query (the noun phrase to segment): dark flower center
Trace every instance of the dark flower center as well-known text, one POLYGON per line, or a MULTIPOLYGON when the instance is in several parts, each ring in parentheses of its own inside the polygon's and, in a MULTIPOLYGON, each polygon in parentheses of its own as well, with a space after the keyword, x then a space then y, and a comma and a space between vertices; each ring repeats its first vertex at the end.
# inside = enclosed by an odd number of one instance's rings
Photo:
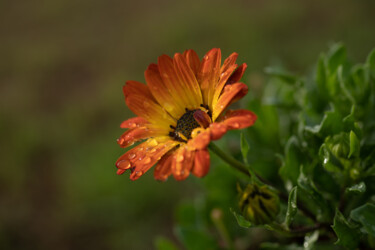
POLYGON ((194 116, 195 111, 197 111, 197 109, 193 110, 190 110, 186 109, 186 113, 184 114, 178 119, 177 124, 175 128, 172 126, 170 127, 175 130, 169 134, 172 137, 176 140, 186 142, 186 139, 191 139, 191 134, 194 129, 201 126, 199 124, 195 119, 194 116))

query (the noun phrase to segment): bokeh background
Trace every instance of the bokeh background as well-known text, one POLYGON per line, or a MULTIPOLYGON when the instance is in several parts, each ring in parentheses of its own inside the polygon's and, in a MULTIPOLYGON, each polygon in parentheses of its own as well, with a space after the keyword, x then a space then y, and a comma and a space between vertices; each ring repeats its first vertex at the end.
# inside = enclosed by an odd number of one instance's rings
MULTIPOLYGON (((202 180, 192 177, 182 183, 171 179, 164 183, 154 181, 151 171, 135 182, 128 180, 128 173, 117 177, 114 162, 125 151, 116 144, 116 138, 123 132, 118 125, 132 115, 123 100, 122 87, 126 80, 144 81, 143 71, 162 54, 170 55, 192 48, 202 57, 210 48, 221 47, 224 58, 234 51, 239 53, 239 63, 246 62, 249 67, 243 79, 250 87, 250 96, 256 96, 265 81, 264 68, 270 65, 281 64, 290 71, 299 74, 309 72, 321 52, 334 42, 346 43, 349 56, 353 61, 363 62, 367 53, 375 46, 375 1, 367 0, 261 1, 252 0, 216 1, 199 0, 181 1, 164 0, 156 1, 83 0, 25 1, 0 1, 0 249, 152 249, 156 237, 161 236, 169 238, 178 244, 174 231, 176 213, 174 208, 181 203, 196 202, 206 191, 204 183, 217 183, 223 185, 220 173, 224 167, 216 167, 217 160, 213 155, 212 172, 202 180)), ((229 134, 224 141, 237 136, 229 134)), ((232 147, 238 147, 238 140, 232 147)))

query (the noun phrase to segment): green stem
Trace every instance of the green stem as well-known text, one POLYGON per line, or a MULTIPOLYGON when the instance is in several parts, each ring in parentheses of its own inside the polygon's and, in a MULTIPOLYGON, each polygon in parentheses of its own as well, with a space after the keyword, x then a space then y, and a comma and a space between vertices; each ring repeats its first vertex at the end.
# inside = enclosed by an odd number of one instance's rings
POLYGON ((233 167, 242 173, 250 177, 251 176, 246 165, 232 157, 232 156, 228 154, 212 143, 209 144, 209 149, 213 152, 219 157, 227 163, 232 167, 233 167))
MULTIPOLYGON (((227 163, 232 167, 233 167, 242 173, 248 176, 249 177, 251 177, 250 171, 259 181, 267 185, 275 188, 273 185, 266 180, 250 169, 250 167, 232 157, 232 156, 222 150, 213 143, 211 142, 208 146, 210 150, 227 163)), ((307 208, 302 204, 298 203, 299 208, 303 213, 314 221, 316 221, 315 215, 307 208)), ((284 193, 279 191, 279 194, 281 198, 282 199, 286 202, 288 202, 288 195, 284 194, 284 193)))

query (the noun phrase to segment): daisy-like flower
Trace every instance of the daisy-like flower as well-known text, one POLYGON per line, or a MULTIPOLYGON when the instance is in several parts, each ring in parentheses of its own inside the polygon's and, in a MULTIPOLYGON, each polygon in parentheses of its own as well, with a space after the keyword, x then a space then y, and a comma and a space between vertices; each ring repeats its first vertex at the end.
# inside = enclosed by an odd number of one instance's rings
POLYGON ((120 157, 116 162, 117 174, 123 174, 126 170, 131 169, 130 180, 136 180, 155 164, 154 177, 158 180, 166 180, 171 174, 178 180, 185 180, 191 173, 198 177, 203 177, 208 173, 210 165, 210 157, 207 148, 211 140, 219 140, 228 130, 245 128, 254 124, 256 116, 253 112, 246 110, 229 110, 223 114, 227 107, 247 94, 248 89, 245 84, 239 82, 247 66, 244 62, 241 66, 236 65, 237 53, 231 54, 221 66, 221 49, 214 48, 207 53, 201 62, 194 50, 187 50, 182 54, 176 53, 173 58, 166 55, 159 56, 157 64, 151 64, 145 72, 146 85, 135 81, 128 81, 123 88, 126 104, 138 116, 124 121, 120 127, 129 129, 118 139, 118 144, 125 148, 141 140, 146 140, 130 150, 120 157))

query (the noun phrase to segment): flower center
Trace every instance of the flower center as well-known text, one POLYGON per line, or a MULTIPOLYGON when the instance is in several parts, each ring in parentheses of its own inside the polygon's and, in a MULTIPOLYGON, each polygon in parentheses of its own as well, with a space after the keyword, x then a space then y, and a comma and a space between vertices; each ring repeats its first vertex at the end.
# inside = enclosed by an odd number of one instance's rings
POLYGON ((192 110, 190 110, 186 109, 186 113, 184 114, 178 119, 176 127, 170 126, 175 130, 172 132, 170 132, 170 136, 174 138, 175 140, 180 141, 186 142, 188 140, 186 139, 191 139, 191 134, 194 129, 201 126, 200 125, 196 120, 195 121, 194 114, 197 110, 198 109, 192 110))

